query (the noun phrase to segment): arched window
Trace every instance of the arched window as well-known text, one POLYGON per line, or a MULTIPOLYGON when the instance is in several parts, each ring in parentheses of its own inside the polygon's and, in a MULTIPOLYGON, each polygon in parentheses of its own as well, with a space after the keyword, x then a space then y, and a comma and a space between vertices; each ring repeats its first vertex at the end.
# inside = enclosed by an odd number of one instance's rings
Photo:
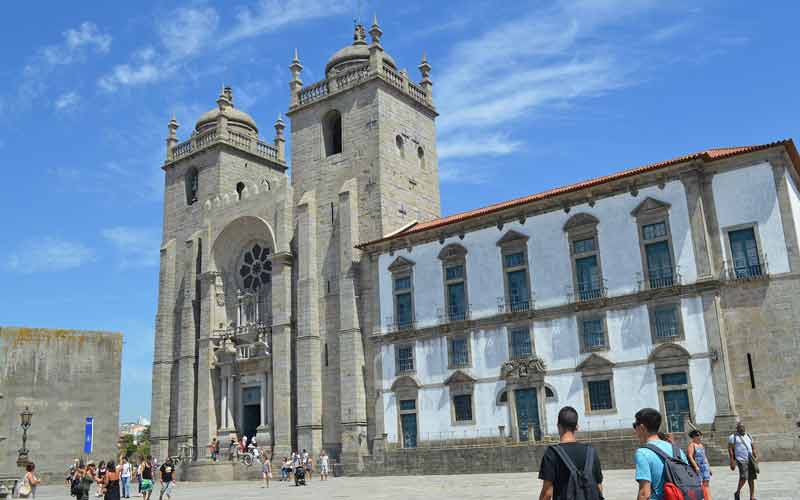
POLYGON ((191 205, 198 200, 199 180, 199 176, 196 168, 192 167, 187 172, 184 180, 185 184, 186 200, 187 205, 191 205))
POLYGON ((396 145, 398 150, 398 154, 399 154, 401 158, 405 158, 404 144, 404 140, 402 136, 398 134, 396 137, 396 145))
POLYGON ((341 114, 336 110, 332 110, 325 115, 323 122, 324 143, 326 156, 342 153, 342 129, 341 114))
POLYGON ((417 149, 417 153, 418 161, 420 169, 424 169, 425 167, 425 160, 424 151, 423 149, 420 145, 417 149))
POLYGON ((245 184, 242 182, 238 182, 236 186, 236 190, 238 197, 239 200, 243 199, 242 198, 242 193, 245 188, 245 184))

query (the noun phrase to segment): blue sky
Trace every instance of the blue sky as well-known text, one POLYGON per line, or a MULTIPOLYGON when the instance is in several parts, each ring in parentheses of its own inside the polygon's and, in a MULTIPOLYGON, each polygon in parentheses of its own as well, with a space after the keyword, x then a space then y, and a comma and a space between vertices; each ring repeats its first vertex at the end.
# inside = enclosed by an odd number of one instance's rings
POLYGON ((379 15, 385 49, 415 77, 423 49, 433 67, 434 97, 439 110, 438 138, 444 214, 451 213, 710 147, 757 143, 798 136, 797 2, 769 2, 768 10, 750 2, 633 0, 422 2, 307 0, 235 0, 226 2, 12 2, 4 6, 6 22, 0 36, 0 136, 2 235, 0 250, 0 324, 122 331, 124 335, 121 420, 148 414, 161 221, 162 164, 167 121, 173 111, 182 125, 179 136, 186 138, 199 114, 213 107, 222 82, 233 86, 236 104, 250 113, 270 140, 272 122, 288 103, 289 64, 294 47, 298 47, 306 85, 322 78, 326 59, 351 40, 353 15, 371 20, 373 11, 379 15))

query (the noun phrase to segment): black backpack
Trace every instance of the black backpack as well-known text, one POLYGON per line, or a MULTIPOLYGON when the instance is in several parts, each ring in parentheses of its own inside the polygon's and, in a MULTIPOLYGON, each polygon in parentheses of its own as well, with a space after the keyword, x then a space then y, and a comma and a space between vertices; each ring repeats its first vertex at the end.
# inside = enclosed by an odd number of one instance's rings
POLYGON ((664 464, 664 500, 678 499, 683 500, 703 500, 704 496, 702 486, 702 478, 689 464, 680 458, 680 451, 676 444, 672 444, 674 456, 670 456, 658 447, 652 444, 648 444, 646 448, 654 452, 661 459, 664 464))
POLYGON ((603 497, 598 489, 598 485, 595 480, 593 472, 595 457, 595 449, 590 445, 586 445, 586 459, 583 469, 579 470, 564 449, 559 445, 552 445, 553 449, 570 472, 568 483, 564 494, 560 496, 559 500, 603 500, 603 497))

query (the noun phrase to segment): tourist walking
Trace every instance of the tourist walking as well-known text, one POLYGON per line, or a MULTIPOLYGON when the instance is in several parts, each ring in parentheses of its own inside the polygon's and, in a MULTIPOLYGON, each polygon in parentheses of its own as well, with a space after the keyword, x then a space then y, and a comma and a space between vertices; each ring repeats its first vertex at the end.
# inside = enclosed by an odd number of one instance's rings
POLYGON ((105 461, 100 461, 95 476, 97 486, 95 494, 95 497, 99 498, 104 495, 104 480, 107 470, 107 466, 105 461))
POLYGON ((323 449, 320 454, 319 461, 320 472, 320 476, 323 481, 328 479, 329 458, 325 450, 323 449))
POLYGON ((140 485, 143 497, 143 500, 148 500, 151 498, 153 489, 153 470, 152 457, 148 455, 142 462, 139 467, 140 485))
POLYGON ((121 498, 130 498, 131 465, 128 461, 126 457, 122 457, 120 467, 119 465, 120 477, 120 494, 121 498))
POLYGON ((287 481, 289 480, 290 468, 290 463, 288 458, 287 457, 283 457, 281 467, 281 480, 283 481, 287 481))
POLYGON ((538 500, 562 500, 574 498, 583 498, 587 500, 597 500, 602 499, 602 484, 603 478, 600 460, 593 445, 577 442, 575 435, 578 429, 578 412, 570 406, 565 406, 558 413, 557 426, 559 434, 559 444, 548 447, 543 456, 539 471, 539 477, 543 482, 538 500), (584 481, 579 480, 582 475, 584 481))
POLYGON ((307 480, 310 482, 312 478, 313 466, 313 459, 309 454, 304 465, 307 477, 307 480))
POLYGON ((85 470, 80 464, 76 472, 75 479, 78 483, 75 489, 75 494, 76 500, 89 500, 91 488, 95 481, 95 463, 91 461, 86 465, 85 470))
POLYGON ((104 492, 104 500, 120 500, 120 475, 113 461, 107 463, 107 470, 103 480, 104 492))
POLYGON ((29 462, 26 466, 26 471, 21 485, 18 489, 18 496, 21 498, 29 498, 34 499, 36 496, 36 491, 38 486, 41 482, 35 474, 35 465, 33 462, 29 462))
POLYGON ((758 455, 752 437, 746 433, 744 424, 740 421, 736 426, 736 431, 728 438, 728 448, 730 463, 730 468, 732 471, 738 468, 739 474, 739 479, 736 491, 734 495, 735 500, 740 500, 740 493, 746 481, 749 488, 750 500, 755 500, 755 482, 759 473, 758 464, 758 455))
POLYGON ((229 461, 234 461, 238 447, 238 445, 237 441, 235 437, 231 437, 231 438, 228 449, 229 453, 229 461))
POLYGON ((164 500, 164 498, 170 499, 175 482, 174 477, 174 466, 171 458, 168 458, 164 464, 160 467, 160 475, 161 487, 159 500, 164 500))
POLYGON ((687 448, 687 456, 693 468, 700 476, 702 480, 704 500, 711 500, 709 485, 711 474, 710 466, 706 455, 706 451, 702 441, 702 434, 698 429, 694 429, 688 433, 691 440, 687 448))
POLYGON ((644 447, 638 448, 635 453, 635 478, 639 485, 637 500, 663 500, 666 480, 664 461, 655 450, 660 450, 664 455, 681 459, 688 467, 688 463, 685 453, 675 445, 661 439, 658 434, 662 421, 662 417, 658 410, 650 408, 643 408, 636 413, 633 425, 634 431, 640 442, 644 447))
POLYGON ((262 471, 263 487, 269 488, 270 479, 272 478, 271 463, 270 456, 265 453, 263 458, 262 471))
POLYGON ((219 442, 218 442, 216 437, 214 437, 210 443, 209 442, 208 448, 210 456, 213 462, 216 462, 218 457, 219 449, 219 442))

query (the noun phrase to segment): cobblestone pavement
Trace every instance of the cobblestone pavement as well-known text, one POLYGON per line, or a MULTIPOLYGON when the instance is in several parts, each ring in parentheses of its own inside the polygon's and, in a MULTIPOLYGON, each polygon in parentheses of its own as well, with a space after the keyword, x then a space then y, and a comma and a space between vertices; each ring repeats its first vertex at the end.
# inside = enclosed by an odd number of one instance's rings
MULTIPOLYGON (((536 473, 511 473, 509 474, 396 477, 372 478, 335 478, 323 483, 315 479, 306 488, 273 481, 269 489, 262 489, 258 482, 178 483, 173 500, 196 499, 249 500, 274 498, 283 500, 296 499, 408 500, 417 499, 451 500, 492 499, 538 499, 540 483, 535 477, 536 473)), ((800 500, 800 462, 775 462, 761 464, 762 475, 757 484, 757 500, 800 500)), ((634 500, 636 496, 636 486, 632 470, 615 470, 605 472, 605 495, 608 500, 634 500)), ((732 498, 738 475, 726 468, 715 467, 711 485, 713 498, 719 500, 732 498)), ((43 486, 36 498, 42 500, 70 498, 65 488, 53 486, 43 486)), ((745 485, 744 499, 748 498, 745 485)), ((157 500, 158 487, 153 498, 157 500)))

